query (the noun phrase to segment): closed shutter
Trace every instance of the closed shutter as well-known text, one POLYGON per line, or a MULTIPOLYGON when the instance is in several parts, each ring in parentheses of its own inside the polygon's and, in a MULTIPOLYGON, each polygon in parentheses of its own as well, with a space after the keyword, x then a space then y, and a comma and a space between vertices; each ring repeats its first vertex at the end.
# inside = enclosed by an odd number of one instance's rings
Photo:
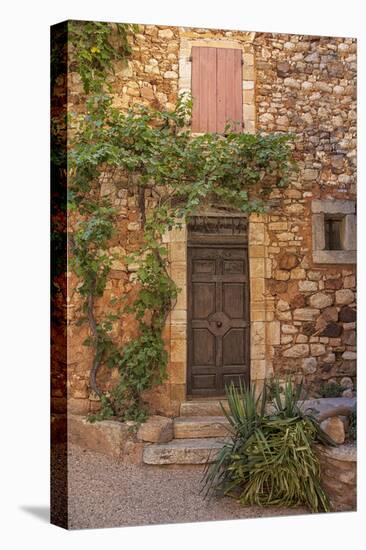
POLYGON ((242 61, 241 50, 237 49, 205 47, 192 47, 192 95, 193 99, 192 122, 192 132, 212 132, 223 133, 228 122, 232 125, 230 129, 236 132, 242 131, 242 123, 243 119, 242 112, 242 61))

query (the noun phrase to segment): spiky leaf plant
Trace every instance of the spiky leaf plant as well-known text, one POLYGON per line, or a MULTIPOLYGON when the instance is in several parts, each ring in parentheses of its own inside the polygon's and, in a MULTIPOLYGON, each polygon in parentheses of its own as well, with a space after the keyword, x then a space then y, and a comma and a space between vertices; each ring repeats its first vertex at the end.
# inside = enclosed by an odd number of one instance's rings
POLYGON ((229 408, 227 412, 223 410, 230 423, 231 438, 218 453, 214 462, 206 466, 203 481, 203 489, 207 496, 214 493, 236 497, 243 505, 278 506, 293 506, 304 504, 313 512, 329 511, 329 500, 320 483, 320 468, 318 459, 313 449, 313 445, 317 440, 327 444, 333 443, 321 430, 315 418, 303 412, 298 402, 303 388, 295 386, 289 379, 285 384, 282 399, 279 382, 275 381, 274 403, 275 411, 271 414, 265 414, 265 392, 257 393, 255 386, 248 388, 241 385, 237 388, 232 385, 226 389, 229 408))

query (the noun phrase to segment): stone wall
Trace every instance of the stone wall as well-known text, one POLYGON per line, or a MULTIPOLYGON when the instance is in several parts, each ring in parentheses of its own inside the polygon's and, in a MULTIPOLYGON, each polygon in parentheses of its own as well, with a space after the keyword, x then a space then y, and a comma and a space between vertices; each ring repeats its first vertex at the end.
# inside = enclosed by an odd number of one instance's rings
MULTIPOLYGON (((355 264, 320 265, 314 263, 312 253, 312 201, 316 199, 354 200, 356 191, 356 126, 355 102, 356 46, 354 39, 333 38, 140 25, 139 32, 131 37, 132 55, 128 62, 116 62, 114 75, 110 77, 115 106, 123 110, 137 103, 159 108, 173 109, 178 93, 187 87, 187 57, 183 52, 196 41, 220 45, 227 40, 243 47, 243 91, 246 131, 275 132, 293 132, 297 138, 293 149, 300 168, 286 190, 272 192, 268 213, 252 218, 249 251, 251 269, 252 369, 257 369, 254 378, 262 379, 277 372, 281 377, 291 373, 304 374, 313 392, 325 381, 334 380, 341 382, 348 391, 354 387, 356 371, 355 302, 355 264)), ((123 256, 139 248, 142 237, 137 197, 111 182, 106 173, 102 179, 101 194, 110 197, 119 211, 116 236, 111 243, 111 253, 117 254, 104 296, 97 303, 97 311, 106 310, 110 298, 125 295, 132 300, 134 293, 134 266, 127 267, 123 256)), ((99 403, 89 391, 88 379, 91 360, 91 351, 82 344, 88 333, 87 327, 75 325, 79 317, 80 297, 76 291, 78 282, 73 273, 68 273, 68 392, 70 412, 82 414, 99 409, 99 403)), ((153 412, 178 415, 180 402, 185 399, 185 363, 184 332, 185 292, 184 288, 179 303, 168 322, 165 337, 170 357, 169 381, 146 395, 153 412)), ((184 286, 185 256, 184 240, 177 236, 173 246, 169 245, 172 275, 184 286)), ((80 76, 70 71, 69 76, 68 112, 81 113, 85 107, 80 76)), ((136 333, 136 324, 131 316, 125 315, 114 325, 113 336, 121 345, 136 333)), ((104 388, 112 387, 118 373, 102 369, 98 378, 104 388)), ((152 195, 147 197, 146 208, 153 208, 155 199, 152 195)), ((55 400, 64 398, 55 384, 53 390, 55 400)), ((69 219, 70 232, 75 220, 69 219)))
POLYGON ((324 488, 329 497, 333 510, 338 511, 356 511, 357 507, 357 448, 355 444, 346 444, 338 447, 326 448, 319 445, 317 449, 321 467, 321 480, 324 488))
POLYGON ((342 383, 345 389, 351 387, 356 374, 355 293, 355 264, 324 265, 314 263, 312 252, 312 206, 314 200, 335 199, 342 201, 355 199, 356 187, 356 44, 352 39, 257 33, 255 40, 257 130, 265 132, 290 132, 296 135, 295 154, 300 170, 286 191, 273 191, 271 209, 268 217, 266 254, 270 268, 265 290, 275 297, 275 317, 280 323, 281 339, 274 351, 273 370, 282 375, 295 372, 303 373, 314 390, 323 381, 335 380, 342 383))

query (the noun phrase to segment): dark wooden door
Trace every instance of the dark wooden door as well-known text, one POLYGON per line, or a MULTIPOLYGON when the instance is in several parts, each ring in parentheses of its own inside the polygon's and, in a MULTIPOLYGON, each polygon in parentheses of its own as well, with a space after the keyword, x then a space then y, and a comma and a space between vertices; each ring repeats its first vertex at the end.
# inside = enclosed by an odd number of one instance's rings
POLYGON ((188 253, 188 395, 208 396, 223 395, 225 386, 231 382, 237 385, 241 381, 249 382, 249 307, 247 247, 242 244, 236 245, 227 243, 219 245, 210 244, 189 246, 188 253))

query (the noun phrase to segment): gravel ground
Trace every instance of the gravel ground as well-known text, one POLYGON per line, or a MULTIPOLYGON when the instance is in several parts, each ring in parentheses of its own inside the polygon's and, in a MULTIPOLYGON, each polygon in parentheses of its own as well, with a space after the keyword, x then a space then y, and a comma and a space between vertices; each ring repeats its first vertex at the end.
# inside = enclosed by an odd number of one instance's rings
POLYGON ((235 500, 228 497, 207 501, 199 493, 202 470, 200 466, 181 466, 165 467, 142 465, 125 465, 104 455, 71 445, 69 452, 69 529, 75 529, 158 524, 261 517, 291 515, 309 513, 305 508, 287 509, 248 507, 241 506, 235 500))

